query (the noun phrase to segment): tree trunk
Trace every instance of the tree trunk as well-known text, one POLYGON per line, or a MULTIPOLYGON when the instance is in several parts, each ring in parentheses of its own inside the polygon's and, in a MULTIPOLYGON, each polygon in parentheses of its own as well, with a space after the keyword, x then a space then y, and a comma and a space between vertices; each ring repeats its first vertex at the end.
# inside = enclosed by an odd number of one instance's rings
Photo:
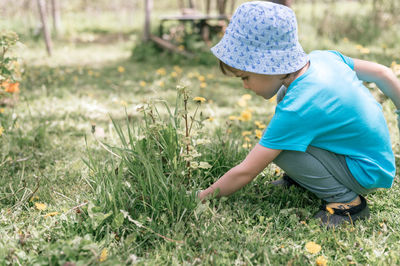
POLYGON ((52 54, 52 47, 51 36, 50 36, 47 22, 46 11, 45 1, 43 0, 37 0, 38 6, 39 11, 42 24, 43 33, 45 41, 47 52, 50 57, 52 54))
POLYGON ((153 5, 153 0, 145 0, 145 22, 144 35, 144 39, 146 42, 150 40, 151 31, 150 28, 150 22, 151 12, 153 5))
POLYGON ((51 1, 52 7, 53 27, 53 31, 54 29, 55 36, 61 36, 62 34, 61 24, 60 9, 59 1, 57 0, 53 0, 51 1))

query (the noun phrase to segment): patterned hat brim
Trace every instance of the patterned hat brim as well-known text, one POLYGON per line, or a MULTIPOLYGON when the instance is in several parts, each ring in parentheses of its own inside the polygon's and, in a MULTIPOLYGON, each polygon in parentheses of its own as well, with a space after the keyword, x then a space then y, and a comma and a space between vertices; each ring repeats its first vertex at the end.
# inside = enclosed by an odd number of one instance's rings
POLYGON ((255 46, 243 46, 242 43, 235 38, 228 34, 225 34, 218 44, 211 48, 212 53, 220 60, 229 66, 239 70, 253 73, 270 75, 287 74, 295 72, 304 66, 309 61, 309 57, 304 51, 300 44, 297 42, 295 46, 284 50, 269 50, 260 48, 255 46))

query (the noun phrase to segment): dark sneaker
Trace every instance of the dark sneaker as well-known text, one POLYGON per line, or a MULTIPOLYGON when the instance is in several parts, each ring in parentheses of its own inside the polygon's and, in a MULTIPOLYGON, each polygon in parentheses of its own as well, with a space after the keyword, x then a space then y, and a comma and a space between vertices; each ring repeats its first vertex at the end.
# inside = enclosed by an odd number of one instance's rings
POLYGON ((329 228, 340 226, 342 224, 347 222, 353 225, 355 221, 363 219, 368 219, 370 216, 369 208, 365 199, 365 198, 360 195, 361 202, 359 205, 346 209, 327 208, 326 203, 320 207, 320 211, 315 214, 313 218, 320 219, 321 223, 329 228))
POLYGON ((288 188, 292 186, 300 187, 300 185, 286 174, 287 173, 284 173, 282 178, 271 182, 269 183, 273 185, 273 186, 282 187, 288 188))

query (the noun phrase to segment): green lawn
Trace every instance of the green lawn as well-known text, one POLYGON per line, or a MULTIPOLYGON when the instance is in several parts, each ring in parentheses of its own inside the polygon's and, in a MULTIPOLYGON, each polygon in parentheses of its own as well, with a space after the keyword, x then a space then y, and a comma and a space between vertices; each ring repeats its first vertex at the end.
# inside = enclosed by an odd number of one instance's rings
MULTIPOLYGON (((71 265, 180 264, 253 265, 257 264, 292 265, 315 264, 318 257, 327 259, 328 265, 358 264, 391 265, 400 263, 399 186, 397 177, 391 190, 381 190, 367 197, 371 212, 371 219, 332 230, 326 230, 311 218, 321 202, 314 196, 298 188, 284 189, 271 187, 268 182, 279 177, 283 172, 272 164, 248 186, 228 198, 214 199, 202 204, 195 199, 195 192, 205 188, 246 156, 250 145, 257 143, 256 131, 268 123, 274 113, 275 103, 261 99, 250 93, 252 99, 244 100, 249 92, 243 89, 239 80, 223 76, 211 57, 203 51, 200 58, 189 60, 157 51, 149 46, 141 46, 132 53, 134 45, 141 39, 139 19, 134 29, 117 26, 111 13, 102 16, 99 24, 80 13, 69 12, 64 18, 70 31, 65 38, 55 42, 53 58, 46 57, 44 45, 30 36, 17 20, 10 19, 0 25, 17 30, 25 46, 17 51, 24 61, 19 100, 14 107, 6 106, 0 118, 4 131, 0 138, 0 265, 71 265), (322 250, 315 254, 308 252, 304 245, 312 241, 320 245, 322 250), (185 114, 191 131, 186 137, 185 114), (198 96, 207 100, 200 104, 192 99, 198 96), (185 94, 189 98, 185 107, 185 94)), ((351 35, 335 39, 319 35, 309 15, 311 7, 305 4, 295 6, 300 28, 300 38, 306 51, 317 49, 336 49, 349 56, 376 61, 389 66, 393 60, 400 64, 399 42, 390 39, 396 37, 390 30, 381 32, 379 38, 357 42, 351 35), (360 45, 370 51, 361 50, 360 45)), ((388 123, 395 153, 399 154, 399 136, 393 104, 370 86, 372 92, 382 104, 388 123)), ((346 10, 353 13, 361 7, 351 2, 346 10)), ((318 5, 316 14, 320 17, 325 6, 318 5)))

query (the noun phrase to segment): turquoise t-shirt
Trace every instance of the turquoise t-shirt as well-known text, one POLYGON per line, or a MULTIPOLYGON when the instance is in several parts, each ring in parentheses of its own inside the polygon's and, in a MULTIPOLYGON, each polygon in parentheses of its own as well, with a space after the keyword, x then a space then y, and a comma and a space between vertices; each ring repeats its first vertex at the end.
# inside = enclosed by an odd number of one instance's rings
POLYGON ((310 60, 310 68, 290 85, 284 98, 276 107, 275 114, 259 142, 262 146, 274 149, 305 151, 309 145, 330 151, 339 154, 345 155, 349 169, 358 182, 365 188, 391 187, 395 174, 395 162, 390 140, 389 131, 380 105, 358 78, 354 70, 354 63, 352 59, 334 51, 314 51, 309 54, 310 60))

